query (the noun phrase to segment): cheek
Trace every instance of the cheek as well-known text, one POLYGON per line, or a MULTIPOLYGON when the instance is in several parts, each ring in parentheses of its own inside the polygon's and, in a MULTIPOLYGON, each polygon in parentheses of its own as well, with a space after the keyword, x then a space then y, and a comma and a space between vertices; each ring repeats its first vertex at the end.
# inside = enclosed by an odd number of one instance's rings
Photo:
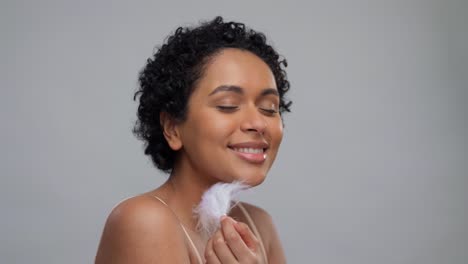
POLYGON ((239 127, 239 123, 235 116, 221 113, 211 112, 211 114, 205 116, 207 117, 200 121, 204 129, 205 135, 208 134, 214 139, 215 138, 227 140, 229 136, 233 134, 239 127))
POLYGON ((210 122, 209 123, 210 128, 213 132, 217 132, 220 134, 224 135, 232 133, 237 127, 237 123, 231 118, 224 116, 216 116, 214 117, 213 117, 209 120, 203 121, 206 123, 210 122))
POLYGON ((283 126, 281 120, 277 121, 275 121, 275 122, 271 124, 271 130, 272 140, 274 140, 278 145, 281 143, 283 135, 283 126))
POLYGON ((228 143, 229 138, 236 130, 238 126, 237 121, 233 118, 213 111, 209 109, 205 111, 201 111, 195 116, 191 116, 193 117, 188 125, 185 129, 185 132, 192 142, 195 141, 194 144, 201 144, 206 147, 212 145, 206 143, 213 143, 215 142, 223 144, 228 143))

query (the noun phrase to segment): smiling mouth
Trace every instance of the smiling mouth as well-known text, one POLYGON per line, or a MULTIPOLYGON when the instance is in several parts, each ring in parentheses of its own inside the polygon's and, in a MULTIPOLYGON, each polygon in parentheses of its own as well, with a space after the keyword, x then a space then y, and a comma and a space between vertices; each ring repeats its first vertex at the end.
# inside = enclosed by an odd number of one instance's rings
POLYGON ((231 149, 237 152, 245 153, 258 154, 263 153, 267 150, 264 148, 232 148, 231 146, 231 149))
POLYGON ((266 152, 267 148, 243 148, 229 147, 229 149, 233 151, 236 156, 245 161, 254 164, 261 164, 266 160, 267 156, 266 152))

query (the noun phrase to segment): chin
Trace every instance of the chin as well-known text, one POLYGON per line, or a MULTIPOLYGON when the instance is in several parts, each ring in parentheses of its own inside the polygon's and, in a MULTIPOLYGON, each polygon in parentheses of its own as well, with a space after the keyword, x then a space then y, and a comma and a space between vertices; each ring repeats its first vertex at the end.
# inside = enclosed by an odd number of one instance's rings
POLYGON ((258 186, 259 185, 264 182, 265 178, 266 180, 266 175, 264 174, 259 175, 257 174, 258 175, 253 175, 250 177, 242 177, 237 178, 238 180, 252 187, 258 186))
POLYGON ((264 176, 263 178, 252 183, 247 183, 251 186, 254 187, 259 185, 264 182, 265 178, 264 176))

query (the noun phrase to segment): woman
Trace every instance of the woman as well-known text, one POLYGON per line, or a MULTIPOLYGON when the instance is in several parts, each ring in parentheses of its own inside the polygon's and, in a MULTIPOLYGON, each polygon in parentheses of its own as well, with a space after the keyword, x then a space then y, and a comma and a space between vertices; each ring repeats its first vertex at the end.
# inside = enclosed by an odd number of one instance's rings
POLYGON ((239 181, 255 186, 262 183, 276 156, 282 137, 283 127, 281 113, 288 111, 291 103, 283 97, 290 87, 284 69, 286 63, 266 41, 263 34, 245 28, 243 24, 233 22, 225 23, 220 16, 195 28, 179 28, 146 64, 139 77, 140 87, 134 98, 139 97, 138 118, 134 133, 145 142, 145 152, 159 169, 170 174, 168 180, 160 187, 122 202, 114 208, 107 220, 96 257, 97 263, 285 263, 285 257, 276 231, 269 215, 264 210, 246 203, 238 203, 222 221, 220 229, 210 238, 203 238, 197 230, 197 220, 193 216, 193 208, 199 203, 203 192, 215 183, 239 181))

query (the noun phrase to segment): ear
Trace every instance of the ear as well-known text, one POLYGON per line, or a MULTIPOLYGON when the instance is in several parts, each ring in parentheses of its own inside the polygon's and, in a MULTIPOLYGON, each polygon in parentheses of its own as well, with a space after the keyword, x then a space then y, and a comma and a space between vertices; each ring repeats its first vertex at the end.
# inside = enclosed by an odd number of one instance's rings
POLYGON ((178 123, 174 118, 167 113, 165 112, 161 112, 160 115, 160 121, 161 127, 163 131, 163 134, 168 144, 172 150, 177 151, 181 149, 183 144, 181 139, 179 130, 178 123))

